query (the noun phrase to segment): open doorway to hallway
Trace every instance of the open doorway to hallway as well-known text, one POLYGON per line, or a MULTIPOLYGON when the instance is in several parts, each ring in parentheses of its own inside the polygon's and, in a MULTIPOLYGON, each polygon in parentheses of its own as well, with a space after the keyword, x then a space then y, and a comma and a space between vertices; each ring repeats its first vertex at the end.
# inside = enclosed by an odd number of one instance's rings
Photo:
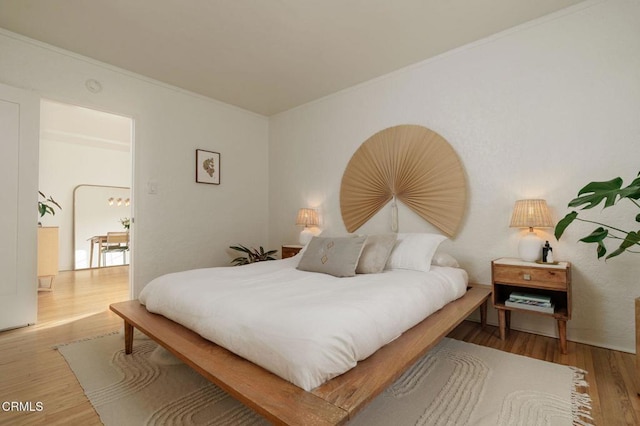
MULTIPOLYGON (((46 214, 38 220, 42 223, 38 231, 54 230, 58 235, 57 253, 39 253, 39 259, 58 259, 51 292, 39 291, 39 303, 46 305, 39 309, 38 320, 46 317, 47 306, 63 292, 65 298, 94 298, 99 305, 121 300, 109 287, 114 287, 113 276, 118 275, 118 286, 122 286, 122 277, 126 277, 127 295, 129 290, 129 265, 131 257, 130 228, 133 208, 132 185, 133 120, 128 117, 43 99, 41 103, 40 132, 39 187, 41 196, 54 198, 53 214, 46 214), (88 278, 90 285, 78 286, 88 278)), ((57 314, 56 321, 63 321, 65 313, 71 318, 80 314, 70 307, 57 314)))

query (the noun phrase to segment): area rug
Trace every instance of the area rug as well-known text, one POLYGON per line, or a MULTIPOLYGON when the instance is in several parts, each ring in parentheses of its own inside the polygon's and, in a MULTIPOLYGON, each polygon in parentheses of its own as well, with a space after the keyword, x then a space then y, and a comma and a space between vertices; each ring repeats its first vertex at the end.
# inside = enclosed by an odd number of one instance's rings
MULTIPOLYGON (((516 355, 446 338, 349 422, 349 426, 428 425, 591 425, 590 398, 585 392, 584 371, 578 369, 516 355)), ((56 347, 68 363, 104 424, 108 426, 173 425, 267 425, 266 420, 219 389, 144 336, 135 338, 133 355, 124 355, 123 338, 118 333, 56 347)))

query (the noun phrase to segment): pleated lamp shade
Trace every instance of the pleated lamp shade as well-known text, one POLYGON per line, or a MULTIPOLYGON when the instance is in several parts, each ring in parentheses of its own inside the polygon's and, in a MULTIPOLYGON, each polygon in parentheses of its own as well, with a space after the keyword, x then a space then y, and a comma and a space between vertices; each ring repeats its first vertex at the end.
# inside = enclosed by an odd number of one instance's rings
POLYGON ((529 232, 522 236, 518 245, 519 256, 523 261, 532 262, 538 260, 541 256, 543 242, 535 233, 533 228, 546 228, 555 226, 545 199, 526 199, 516 201, 512 215, 510 227, 529 228, 529 232))
POLYGON ((358 229, 395 197, 420 216, 449 236, 455 236, 461 223, 465 209, 467 192, 464 172, 460 159, 447 141, 437 133, 424 127, 415 125, 401 125, 385 129, 375 134, 363 143, 354 154, 348 163, 341 182, 340 203, 342 218, 349 233, 358 229))
POLYGON ((536 228, 553 227, 554 225, 549 209, 545 200, 539 199, 527 199, 516 201, 512 215, 510 227, 527 228, 536 228))
POLYGON ((317 226, 319 223, 318 216, 316 210, 307 208, 301 208, 298 212, 296 221, 296 225, 302 225, 306 227, 313 226, 317 226))

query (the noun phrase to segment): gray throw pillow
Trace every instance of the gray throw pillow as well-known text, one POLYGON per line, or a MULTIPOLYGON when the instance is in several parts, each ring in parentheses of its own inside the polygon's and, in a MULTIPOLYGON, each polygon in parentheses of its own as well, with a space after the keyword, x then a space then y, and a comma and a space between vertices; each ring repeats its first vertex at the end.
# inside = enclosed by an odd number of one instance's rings
POLYGON ((387 261, 395 245, 397 235, 394 233, 386 233, 388 234, 368 235, 356 269, 356 274, 381 273, 384 269, 387 261))
POLYGON ((316 237, 314 236, 307 246, 297 267, 297 269, 305 271, 323 273, 338 277, 348 277, 355 276, 355 271, 367 236, 355 237, 316 237))

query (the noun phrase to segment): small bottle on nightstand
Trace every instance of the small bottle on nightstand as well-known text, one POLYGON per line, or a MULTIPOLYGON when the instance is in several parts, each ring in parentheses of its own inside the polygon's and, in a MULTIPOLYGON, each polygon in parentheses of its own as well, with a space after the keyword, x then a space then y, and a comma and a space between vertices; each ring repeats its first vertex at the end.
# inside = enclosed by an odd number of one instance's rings
POLYGON ((547 262, 547 259, 550 247, 549 242, 550 241, 546 241, 542 249, 542 262, 545 263, 547 262))

